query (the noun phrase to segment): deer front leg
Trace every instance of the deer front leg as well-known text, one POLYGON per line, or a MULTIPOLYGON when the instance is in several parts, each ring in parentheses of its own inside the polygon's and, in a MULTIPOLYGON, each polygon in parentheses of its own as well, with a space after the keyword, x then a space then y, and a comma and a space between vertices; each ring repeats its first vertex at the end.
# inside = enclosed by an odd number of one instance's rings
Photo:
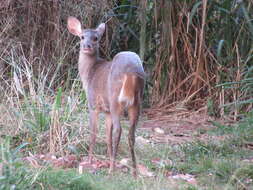
POLYGON ((95 110, 89 110, 89 121, 90 137, 89 154, 89 161, 91 164, 93 157, 94 149, 95 143, 96 145, 96 140, 98 128, 98 112, 95 110))

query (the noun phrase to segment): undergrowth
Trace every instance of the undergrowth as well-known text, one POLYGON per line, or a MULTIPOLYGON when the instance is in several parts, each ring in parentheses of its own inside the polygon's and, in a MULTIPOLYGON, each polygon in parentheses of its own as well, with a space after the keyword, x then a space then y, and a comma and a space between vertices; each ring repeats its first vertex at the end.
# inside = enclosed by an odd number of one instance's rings
MULTIPOLYGON (((10 62, 14 72, 14 80, 5 82, 10 86, 9 91, 2 91, 3 100, 1 104, 0 115, 1 115, 0 124, 1 155, 0 160, 0 189, 98 189, 108 190, 153 189, 170 189, 174 190, 189 189, 225 189, 229 190, 238 189, 253 189, 253 166, 252 162, 253 152, 251 148, 253 136, 253 124, 252 113, 248 113, 248 117, 237 124, 227 126, 215 123, 216 127, 206 132, 210 138, 203 141, 198 140, 188 143, 174 145, 149 143, 141 146, 136 145, 136 151, 138 163, 143 164, 156 174, 156 177, 140 177, 136 180, 128 173, 123 173, 119 171, 109 176, 106 168, 93 174, 78 174, 77 169, 57 169, 47 166, 39 168, 33 168, 25 163, 22 158, 30 154, 40 154, 51 152, 57 156, 62 156, 68 154, 75 154, 80 158, 87 155, 87 146, 89 139, 88 119, 86 105, 86 99, 79 81, 74 81, 70 90, 64 90, 60 87, 54 92, 46 87, 47 76, 44 71, 39 78, 33 78, 32 68, 28 65, 23 67, 17 62, 10 62), (191 174, 196 180, 197 184, 191 184, 185 181, 172 179, 171 176, 178 174, 191 174), (156 158, 170 161, 157 165, 151 161, 156 158), (28 84, 22 83, 26 80, 28 84)), ((97 157, 104 159, 106 155, 106 148, 104 120, 103 114, 100 119, 100 128, 95 152, 97 157)), ((123 128, 123 135, 121 139, 117 160, 130 156, 127 144, 127 128, 124 121, 123 128)), ((149 136, 138 129, 136 135, 145 138, 149 136)))
MULTIPOLYGON (((138 162, 144 164, 158 176, 150 178, 139 177, 136 181, 129 173, 124 173, 117 171, 112 175, 108 175, 107 169, 102 170, 92 174, 87 173, 83 174, 78 174, 77 169, 57 169, 48 167, 38 168, 32 168, 23 162, 21 158, 26 155, 28 150, 32 151, 31 147, 32 145, 24 140, 20 139, 19 144, 13 142, 13 138, 5 136, 1 144, 1 158, 0 156, 1 166, 0 189, 83 189, 87 190, 104 189, 120 189, 124 190, 135 189, 213 189, 225 189, 230 190, 249 189, 253 189, 253 165, 252 161, 253 155, 253 151, 246 146, 252 139, 252 135, 251 131, 253 122, 251 116, 240 124, 227 127, 222 125, 209 132, 211 136, 227 135, 227 138, 220 140, 214 140, 202 141, 196 140, 191 143, 187 143, 178 145, 160 144, 149 144, 144 147, 136 146, 137 150, 138 162), (186 182, 178 180, 172 180, 164 174, 169 171, 173 174, 189 174, 194 176, 197 180, 197 184, 190 184, 186 182), (171 162, 158 166, 152 163, 152 159, 159 157, 163 160, 169 160, 171 162)), ((100 142, 98 146, 102 147, 96 149, 98 156, 105 153, 106 146, 104 146, 105 142, 100 142)), ((126 150, 120 153, 118 160, 123 156, 127 156, 126 150)), ((121 144, 121 149, 123 149, 126 138, 123 136, 121 144)), ((138 131, 137 135, 142 135, 138 131)), ((125 130, 122 134, 126 134, 125 130)))
MULTIPOLYGON (((34 168, 24 163, 23 158, 28 155, 52 152, 57 156, 69 154, 74 154, 80 157, 87 155, 87 146, 89 138, 86 99, 79 81, 74 81, 70 90, 63 90, 60 86, 55 93, 45 86, 43 81, 47 81, 47 76, 43 71, 40 77, 31 79, 33 72, 31 66, 21 67, 19 63, 10 62, 15 72, 14 81, 6 81, 10 88, 8 92, 4 91, 0 112, 1 117, 0 122, 1 155, 0 160, 0 189, 100 189, 107 190, 154 189, 170 189, 174 190, 189 189, 223 189, 232 190, 253 188, 253 165, 252 161, 253 155, 251 147, 253 136, 253 124, 252 113, 248 113, 248 117, 235 125, 223 125, 213 122, 216 127, 207 131, 202 131, 211 137, 203 141, 198 140, 188 143, 174 145, 149 143, 141 146, 136 145, 136 151, 138 163, 146 165, 157 177, 140 177, 136 180, 128 173, 123 173, 119 171, 109 176, 106 168, 93 174, 78 174, 77 169, 57 169, 48 167, 34 168), (178 174, 190 174, 198 181, 195 185, 182 180, 175 180, 169 177, 178 174), (156 158, 170 161, 162 163, 158 166, 151 161, 156 158), (28 80, 28 85, 22 82, 28 80), (56 132, 53 137, 52 132, 56 132)), ((104 119, 102 115, 100 121, 101 125, 98 136, 98 140, 95 151, 97 157, 104 159, 106 155, 106 149, 104 119)), ((123 122, 123 134, 117 159, 129 157, 127 142, 127 127, 123 122)), ((138 129, 136 135, 145 138, 149 136, 138 129)))

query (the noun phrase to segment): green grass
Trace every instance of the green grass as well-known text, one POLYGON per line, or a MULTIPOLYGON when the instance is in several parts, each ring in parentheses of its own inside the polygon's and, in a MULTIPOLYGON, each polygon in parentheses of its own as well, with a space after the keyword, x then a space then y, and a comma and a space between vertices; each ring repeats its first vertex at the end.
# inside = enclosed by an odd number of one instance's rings
POLYGON ((15 163, 15 171, 12 170, 12 176, 7 176, 1 179, 0 189, 6 190, 9 189, 28 189, 26 190, 35 189, 55 189, 78 190, 97 190, 101 189, 92 181, 94 180, 92 176, 79 175, 73 170, 66 171, 62 170, 45 169, 41 170, 36 170, 29 168, 22 167, 15 163))

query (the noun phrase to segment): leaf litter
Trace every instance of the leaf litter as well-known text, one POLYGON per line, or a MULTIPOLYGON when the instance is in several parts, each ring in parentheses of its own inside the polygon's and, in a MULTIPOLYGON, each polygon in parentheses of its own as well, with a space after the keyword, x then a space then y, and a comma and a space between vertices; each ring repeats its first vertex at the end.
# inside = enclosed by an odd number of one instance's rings
MULTIPOLYGON (((197 113, 195 114, 171 114, 170 116, 162 117, 159 119, 153 119, 144 121, 138 130, 143 131, 149 131, 149 137, 144 137, 140 135, 136 137, 136 142, 137 146, 145 146, 152 143, 159 143, 180 144, 193 141, 194 139, 198 138, 201 140, 211 138, 204 132, 215 127, 208 121, 212 119, 204 114, 197 113), (199 130, 203 130, 204 134, 199 133, 197 134, 195 133, 199 130)), ((73 154, 57 157, 54 155, 49 153, 47 154, 40 154, 34 155, 30 154, 26 157, 22 159, 29 163, 33 167, 37 168, 49 165, 55 168, 77 168, 80 174, 87 172, 91 173, 95 173, 104 168, 109 169, 110 164, 110 160, 105 160, 94 158, 90 163, 87 157, 80 158, 73 154)), ((164 170, 164 176, 171 180, 182 180, 187 182, 193 185, 197 185, 197 181, 194 175, 189 174, 177 173, 172 172, 168 170, 164 170)), ((124 173, 129 171, 131 168, 131 162, 129 158, 124 158, 116 163, 116 168, 124 173)), ((138 164, 137 168, 139 176, 147 177, 151 177, 153 178, 157 176, 155 172, 151 171, 143 164, 138 164)), ((172 165, 172 161, 168 159, 153 158, 151 161, 157 168, 164 168, 165 166, 172 165)), ((216 137, 220 139, 223 139, 223 137, 216 137)))

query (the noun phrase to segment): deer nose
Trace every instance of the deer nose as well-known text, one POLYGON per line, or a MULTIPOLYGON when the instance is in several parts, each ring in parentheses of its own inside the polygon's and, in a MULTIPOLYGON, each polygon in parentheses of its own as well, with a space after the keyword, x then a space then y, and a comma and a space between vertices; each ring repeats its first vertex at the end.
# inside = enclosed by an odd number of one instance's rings
POLYGON ((83 47, 85 49, 91 49, 92 48, 91 44, 84 44, 83 47))

